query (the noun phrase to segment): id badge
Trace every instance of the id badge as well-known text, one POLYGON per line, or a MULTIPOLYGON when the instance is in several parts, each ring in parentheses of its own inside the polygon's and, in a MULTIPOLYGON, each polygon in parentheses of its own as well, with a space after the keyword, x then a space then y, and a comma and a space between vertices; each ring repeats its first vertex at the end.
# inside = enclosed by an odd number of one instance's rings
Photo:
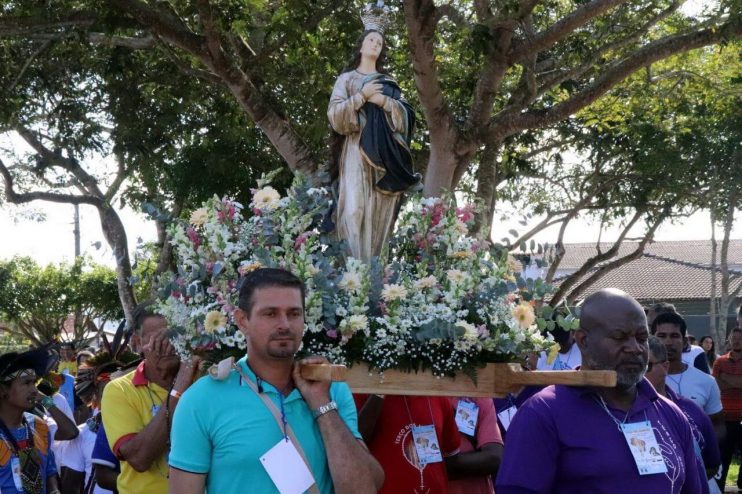
POLYGON ((474 437, 478 418, 479 407, 474 402, 462 399, 458 400, 455 419, 458 429, 461 433, 474 437))
POLYGON ((16 489, 20 492, 24 492, 21 475, 21 466, 20 459, 14 455, 11 459, 11 467, 13 479, 16 489))
POLYGON ((647 421, 642 422, 621 424, 621 429, 633 456, 640 475, 646 475, 664 473, 668 472, 660 447, 657 442, 651 423, 647 421))
POLYGON ((315 482, 312 474, 291 440, 281 439, 278 443, 260 458, 261 463, 276 487, 281 494, 301 494, 308 490, 315 482))
POLYGON ((151 409, 151 414, 153 418, 156 416, 159 411, 161 407, 160 405, 153 405, 151 409))
POLYGON ((412 430, 413 439, 418 459, 421 465, 425 465, 431 463, 435 463, 443 461, 434 425, 426 425, 424 426, 414 426, 412 430))
POLYGON ((504 410, 497 413, 498 418, 503 427, 504 430, 507 431, 511 423, 513 418, 517 411, 517 407, 514 405, 509 407, 504 410))

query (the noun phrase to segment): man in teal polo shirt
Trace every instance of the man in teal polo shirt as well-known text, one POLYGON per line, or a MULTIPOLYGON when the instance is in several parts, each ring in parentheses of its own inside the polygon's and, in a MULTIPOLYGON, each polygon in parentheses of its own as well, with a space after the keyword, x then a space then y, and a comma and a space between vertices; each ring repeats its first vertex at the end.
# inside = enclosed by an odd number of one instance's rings
POLYGON ((173 420, 171 440, 169 489, 171 493, 186 494, 209 492, 223 494, 250 492, 364 493, 377 491, 383 483, 383 471, 364 445, 357 429, 357 413, 347 384, 307 381, 299 375, 300 366, 309 363, 323 363, 325 359, 314 357, 295 363, 294 356, 300 345, 304 329, 304 285, 298 278, 285 270, 264 268, 249 273, 243 280, 235 319, 240 331, 247 337, 247 358, 241 359, 225 380, 217 380, 207 376, 199 380, 182 396, 173 420))

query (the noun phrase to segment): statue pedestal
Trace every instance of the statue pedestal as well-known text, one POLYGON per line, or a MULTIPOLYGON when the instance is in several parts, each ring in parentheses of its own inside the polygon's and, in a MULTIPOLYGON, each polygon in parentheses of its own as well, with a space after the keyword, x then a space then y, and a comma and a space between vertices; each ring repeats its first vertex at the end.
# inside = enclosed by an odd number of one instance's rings
POLYGON ((582 386, 615 387, 617 378, 615 371, 523 371, 518 363, 491 363, 477 371, 475 384, 468 376, 460 374, 453 378, 433 376, 430 372, 409 373, 391 369, 381 373, 369 370, 367 364, 357 364, 350 368, 334 365, 317 365, 305 366, 302 370, 302 377, 313 380, 346 381, 354 393, 374 394, 437 396, 502 397, 511 392, 517 392, 522 386, 559 384, 582 386))

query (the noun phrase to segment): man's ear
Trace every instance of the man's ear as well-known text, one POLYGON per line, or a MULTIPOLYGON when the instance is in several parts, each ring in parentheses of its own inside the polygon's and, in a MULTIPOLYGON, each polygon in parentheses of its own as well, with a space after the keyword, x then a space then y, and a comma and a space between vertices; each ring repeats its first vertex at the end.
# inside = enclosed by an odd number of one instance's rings
POLYGON ((247 336, 246 332, 249 322, 248 313, 240 308, 237 308, 234 312, 234 319, 236 324, 241 332, 247 336))
POLYGON ((582 329, 578 329, 574 331, 574 338, 576 345, 577 343, 578 348, 582 349, 586 347, 588 333, 582 329))

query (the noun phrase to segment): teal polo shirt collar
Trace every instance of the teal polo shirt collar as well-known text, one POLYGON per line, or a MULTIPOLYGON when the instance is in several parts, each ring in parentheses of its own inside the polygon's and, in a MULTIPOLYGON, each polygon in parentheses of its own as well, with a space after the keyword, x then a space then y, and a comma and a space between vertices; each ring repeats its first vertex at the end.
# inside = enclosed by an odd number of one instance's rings
MULTIPOLYGON (((246 376, 252 380, 257 386, 258 382, 256 374, 251 369, 247 362, 248 362, 247 355, 238 361, 237 363, 244 372, 246 376)), ((274 402, 280 399, 281 393, 277 388, 267 381, 261 379, 259 389, 262 389, 262 393, 269 393, 275 395, 274 402)), ((283 397, 284 405, 299 400, 304 400, 297 387, 295 387, 288 396, 283 397)), ((246 384, 242 382, 242 378, 237 374, 240 386, 245 387, 249 390, 249 388, 246 384)))

